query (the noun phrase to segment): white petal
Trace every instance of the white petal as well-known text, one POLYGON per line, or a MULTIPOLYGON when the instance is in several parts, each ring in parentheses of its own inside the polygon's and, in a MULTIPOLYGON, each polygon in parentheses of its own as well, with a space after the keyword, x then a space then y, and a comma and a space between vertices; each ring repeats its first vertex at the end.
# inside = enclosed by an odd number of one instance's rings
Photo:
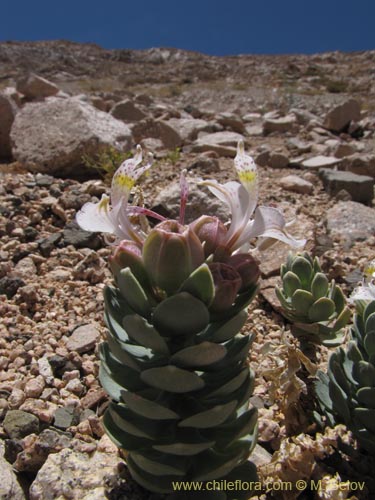
POLYGON ((250 210, 251 214, 254 211, 258 201, 258 177, 256 165, 252 157, 246 154, 245 154, 243 141, 239 141, 237 148, 237 154, 234 160, 235 167, 237 171, 240 180, 242 184, 248 192, 250 196, 249 198, 249 202, 251 205, 250 210))
POLYGON ((84 204, 80 211, 76 215, 76 220, 79 226, 83 229, 87 231, 96 232, 100 232, 115 233, 115 228, 110 216, 110 212, 109 209, 100 208, 101 204, 105 198, 102 197, 102 201, 98 203, 94 203, 90 202, 84 204))
POLYGON ((375 300, 375 287, 363 286, 358 286, 353 292, 350 297, 350 302, 352 303, 355 301, 371 301, 375 300))
POLYGON ((286 225, 286 222, 282 213, 277 209, 270 207, 258 207, 255 213, 254 220, 249 223, 238 241, 236 246, 240 246, 248 240, 256 237, 269 238, 281 241, 295 248, 300 248, 304 246, 307 240, 297 240, 287 233, 285 229, 286 225))

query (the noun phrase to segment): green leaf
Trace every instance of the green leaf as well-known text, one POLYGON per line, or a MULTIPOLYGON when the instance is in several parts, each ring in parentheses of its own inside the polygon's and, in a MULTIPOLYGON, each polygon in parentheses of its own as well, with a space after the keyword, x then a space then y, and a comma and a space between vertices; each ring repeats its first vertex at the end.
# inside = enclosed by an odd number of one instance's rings
POLYGON ((205 341, 200 344, 183 349, 174 354, 170 359, 170 362, 179 366, 186 367, 195 367, 197 368, 206 366, 217 362, 224 358, 227 353, 227 349, 223 346, 218 344, 205 341))
MULTIPOLYGON (((370 331, 366 329, 367 333, 364 339, 364 345, 367 352, 369 356, 371 356, 375 354, 375 329, 370 331)), ((369 317, 370 320, 373 316, 375 320, 375 315, 369 317)), ((368 320, 366 324, 366 328, 367 327, 367 323, 370 321, 368 320)), ((374 329, 375 327, 375 323, 374 325, 374 329)))
POLYGON ((223 476, 231 472, 238 464, 242 456, 241 452, 229 454, 221 453, 212 450, 208 450, 200 455, 194 465, 198 473, 193 476, 194 481, 210 481, 223 476))
POLYGON ((332 293, 330 298, 334 301, 335 305, 335 309, 339 315, 345 307, 346 305, 346 299, 340 287, 336 285, 334 285, 334 281, 333 281, 331 287, 332 285, 332 293))
POLYGON ((339 357, 339 352, 335 352, 330 356, 329 363, 329 374, 334 376, 335 380, 341 388, 345 392, 348 397, 351 391, 350 386, 343 370, 341 366, 339 357))
POLYGON ((148 323, 146 319, 136 314, 124 316, 123 324, 128 335, 134 340, 142 346, 149 348, 154 351, 165 355, 169 355, 169 350, 166 342, 152 325, 148 323))
POLYGON ((194 335, 206 328, 209 321, 209 314, 206 306, 199 300, 186 292, 181 292, 162 301, 156 308, 153 315, 153 322, 158 331, 163 334, 171 336, 178 335, 194 335))
POLYGON ((208 340, 212 342, 223 342, 235 336, 239 332, 246 322, 248 317, 248 314, 246 310, 241 310, 238 314, 233 317, 228 321, 217 322, 209 324, 205 331, 199 334, 199 338, 203 340, 208 340))
POLYGON ((344 421, 344 423, 348 425, 350 421, 350 412, 348 407, 347 396, 338 384, 331 378, 329 386, 329 395, 332 401, 334 410, 340 417, 340 419, 344 421))
POLYGON ((127 391, 121 390, 121 398, 127 405, 131 410, 140 415, 150 419, 161 420, 176 419, 180 419, 179 415, 170 409, 157 402, 146 399, 137 394, 127 391))
POLYGON ((341 312, 337 319, 336 319, 333 330, 335 332, 337 332, 348 324, 351 318, 351 312, 349 308, 345 307, 341 312))
POLYGON ((335 310, 335 305, 333 301, 326 297, 322 297, 312 304, 308 312, 308 316, 310 321, 314 322, 327 321, 334 314, 335 310))
POLYGON ((368 430, 372 433, 375 433, 375 409, 359 408, 355 408, 353 412, 354 413, 354 417, 357 418, 360 423, 368 430))
POLYGON ((124 269, 122 269, 118 275, 118 285, 121 293, 132 309, 139 314, 145 317, 149 317, 151 312, 150 305, 147 296, 139 282, 128 267, 124 269))
POLYGON ((302 284, 301 281, 296 274, 290 271, 288 271, 283 277, 283 288, 286 294, 286 296, 291 297, 294 293, 297 290, 302 288, 302 284))
POLYGON ((368 332, 375 331, 375 313, 373 313, 369 315, 365 321, 365 331, 368 332))
POLYGON ((212 398, 225 395, 229 395, 240 387, 245 381, 249 376, 249 368, 247 367, 241 371, 241 372, 226 383, 215 390, 209 393, 208 397, 212 398))
POLYGON ((179 457, 163 454, 149 449, 147 452, 131 452, 129 455, 130 457, 138 467, 151 474, 158 476, 164 476, 169 475, 178 476, 182 476, 186 475, 187 464, 186 459, 182 459, 179 457))
POLYGON ((371 409, 375 409, 375 388, 373 387, 363 387, 358 390, 356 395, 359 402, 360 403, 371 409))
MULTIPOLYGON (((149 420, 134 414, 134 413, 124 406, 117 404, 111 403, 108 408, 108 410, 113 420, 117 427, 127 433, 137 437, 153 440, 157 438, 160 434, 160 429, 161 427, 159 422, 149 420)), ((166 433, 167 429, 165 429, 166 433)))
POLYGON ((298 315, 305 316, 307 317, 309 309, 314 304, 314 299, 311 293, 305 290, 298 290, 293 294, 291 302, 292 306, 296 311, 298 315))
POLYGON ((370 316, 371 315, 375 313, 375 300, 374 300, 367 304, 363 313, 363 321, 366 322, 370 316))
POLYGON ((215 293, 215 289, 213 280, 212 275, 207 264, 205 263, 199 267, 193 271, 193 272, 182 285, 179 291, 184 291, 189 293, 206 304, 208 306, 210 305, 214 297, 215 293))
POLYGON ((103 425, 106 432, 110 438, 116 445, 118 447, 129 451, 141 449, 145 447, 150 445, 150 441, 151 440, 134 436, 120 429, 113 420, 113 419, 109 411, 106 411, 103 418, 103 425))
POLYGON ((288 302, 286 298, 283 294, 282 290, 277 286, 275 288, 275 293, 277 297, 283 308, 287 311, 291 308, 291 303, 288 302))
POLYGON ((361 386, 375 387, 375 367, 371 364, 365 361, 360 361, 354 365, 353 370, 353 377, 358 381, 361 386))
POLYGON ((193 372, 178 368, 172 365, 148 369, 142 372, 140 377, 142 381, 153 387, 174 393, 185 393, 201 389, 204 387, 205 383, 198 375, 193 372))
POLYGON ((309 289, 312 272, 312 266, 310 262, 306 258, 301 256, 297 256, 293 261, 291 267, 291 271, 298 276, 301 282, 302 286, 305 290, 309 289))
POLYGON ((130 455, 128 457, 127 462, 127 466, 133 479, 140 485, 147 490, 157 493, 173 493, 172 481, 176 481, 176 475, 171 475, 159 476, 148 473, 137 465, 130 455))
POLYGON ((211 440, 209 441, 204 439, 202 436, 198 435, 192 434, 190 438, 179 441, 178 436, 176 442, 168 444, 153 445, 153 449, 166 453, 173 454, 171 455, 188 456, 196 455, 199 453, 210 448, 215 445, 215 441, 211 440))
POLYGON ((317 272, 319 273, 316 273, 312 281, 311 286, 311 291, 315 300, 326 296, 328 291, 329 283, 328 279, 327 278, 324 273, 317 272))
POLYGON ((329 379, 328 375, 319 370, 317 373, 317 379, 314 384, 315 393, 321 406, 324 410, 327 409, 332 412, 333 408, 332 401, 329 395, 329 379))
POLYGON ((208 410, 201 412, 195 414, 181 421, 178 425, 180 427, 190 427, 203 429, 208 428, 214 427, 221 424, 225 422, 229 416, 233 413, 237 405, 237 401, 235 400, 223 405, 218 405, 208 410))
POLYGON ((231 447, 236 440, 248 435, 253 435, 254 439, 257 434, 257 424, 258 414, 256 408, 252 408, 242 413, 237 412, 237 416, 224 424, 211 430, 211 435, 207 430, 207 435, 213 438, 217 443, 217 448, 224 450, 228 447, 231 447))

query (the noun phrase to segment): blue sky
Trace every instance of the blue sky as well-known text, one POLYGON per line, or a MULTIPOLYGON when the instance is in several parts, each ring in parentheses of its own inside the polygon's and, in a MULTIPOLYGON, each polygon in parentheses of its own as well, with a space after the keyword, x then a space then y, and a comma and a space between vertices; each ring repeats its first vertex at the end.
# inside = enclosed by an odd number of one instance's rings
POLYGON ((0 41, 13 40, 21 41, 63 39, 81 42, 94 42, 106 48, 130 48, 141 49, 153 47, 174 47, 198 51, 214 55, 225 55, 245 53, 312 53, 337 50, 347 51, 375 49, 375 0, 175 0, 17 0, 5 0, 1 7, 0 41))

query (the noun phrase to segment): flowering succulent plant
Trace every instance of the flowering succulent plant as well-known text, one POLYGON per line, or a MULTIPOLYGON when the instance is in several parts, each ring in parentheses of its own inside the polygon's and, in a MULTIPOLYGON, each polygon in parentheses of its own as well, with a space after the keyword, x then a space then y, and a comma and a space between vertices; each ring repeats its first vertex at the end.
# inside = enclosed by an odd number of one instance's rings
MULTIPOLYGON (((255 469, 247 459, 256 440, 257 424, 256 410, 248 404, 253 389, 254 377, 246 359, 254 336, 238 334, 247 319, 246 308, 256 293, 260 273, 258 263, 249 251, 253 239, 259 237, 262 245, 280 240, 296 248, 303 246, 304 240, 296 240, 287 233, 284 216, 276 208, 256 207, 258 195, 258 177, 255 164, 240 142, 234 163, 241 182, 219 183, 213 180, 202 182, 212 193, 229 206, 232 220, 226 224, 216 217, 203 215, 188 225, 183 222, 188 190, 185 174, 181 174, 181 207, 179 220, 168 220, 142 207, 129 207, 128 200, 133 183, 151 166, 151 161, 142 167, 142 153, 139 147, 134 159, 126 160, 114 175, 110 198, 104 196, 99 203, 87 203, 77 215, 78 224, 84 229, 112 233, 119 241, 110 260, 115 284, 105 288, 105 317, 108 328, 107 340, 100 348, 101 364, 99 380, 113 399, 103 419, 106 431, 116 444, 125 451, 128 468, 135 480, 148 489, 157 492, 172 492, 172 481, 185 480, 206 481, 214 479, 244 477, 249 481, 256 477, 255 469), (151 216, 161 221, 147 232, 137 225, 134 215, 151 216)), ((246 498, 247 493, 236 492, 236 498, 246 498)))

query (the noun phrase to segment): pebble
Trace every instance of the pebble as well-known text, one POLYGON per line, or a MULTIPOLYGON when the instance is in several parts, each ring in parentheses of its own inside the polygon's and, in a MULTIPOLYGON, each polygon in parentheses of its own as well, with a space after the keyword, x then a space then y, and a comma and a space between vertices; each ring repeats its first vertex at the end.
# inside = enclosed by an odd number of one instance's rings
POLYGON ((90 324, 86 324, 79 327, 74 330, 73 333, 66 342, 66 346, 69 351, 74 351, 80 353, 90 352, 89 351, 95 348, 96 344, 100 338, 100 333, 94 325, 90 324))
POLYGON ((4 429, 8 436, 13 439, 20 439, 27 435, 39 432, 39 422, 38 418, 34 415, 20 410, 9 410, 6 415, 3 424, 4 429))

